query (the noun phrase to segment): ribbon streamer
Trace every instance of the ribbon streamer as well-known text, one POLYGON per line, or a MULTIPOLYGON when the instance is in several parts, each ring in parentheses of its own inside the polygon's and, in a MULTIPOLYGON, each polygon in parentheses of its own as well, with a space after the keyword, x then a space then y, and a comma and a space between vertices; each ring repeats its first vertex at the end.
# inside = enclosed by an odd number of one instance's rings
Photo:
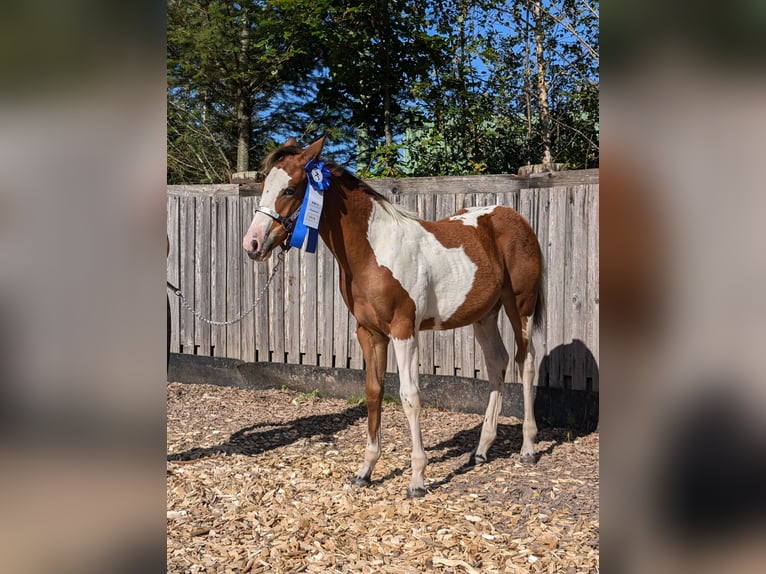
POLYGON ((290 246, 301 248, 306 241, 305 252, 315 253, 318 241, 318 230, 323 204, 324 197, 323 192, 329 188, 330 182, 330 172, 328 167, 322 162, 311 160, 304 166, 307 174, 307 187, 292 236, 290 242, 290 246))

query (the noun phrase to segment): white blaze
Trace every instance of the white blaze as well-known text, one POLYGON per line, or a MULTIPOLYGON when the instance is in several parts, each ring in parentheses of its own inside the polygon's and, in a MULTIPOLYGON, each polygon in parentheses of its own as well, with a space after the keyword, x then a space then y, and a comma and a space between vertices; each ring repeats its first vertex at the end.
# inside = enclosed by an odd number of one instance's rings
POLYGON ((453 216, 449 218, 452 221, 462 221, 464 225, 469 225, 478 228, 478 218, 484 215, 490 214, 496 209, 497 205, 492 206, 476 207, 470 208, 463 214, 453 216))
POLYGON ((283 168, 272 168, 266 178, 263 185, 263 191, 259 206, 274 208, 277 199, 280 193, 288 186, 290 179, 289 175, 283 168))
MULTIPOLYGON (((268 207, 274 209, 276 201, 280 193, 288 186, 290 179, 289 174, 281 168, 272 168, 265 180, 263 186, 263 192, 258 206, 268 207)), ((262 245, 271 228, 273 223, 273 219, 264 213, 256 212, 244 239, 243 244, 246 250, 247 250, 251 240, 255 239, 262 245)))
POLYGON ((416 328, 424 319, 433 319, 437 327, 451 317, 463 303, 473 284, 477 266, 468 256, 462 247, 448 248, 441 244, 434 235, 426 230, 418 221, 404 218, 396 221, 373 201, 373 209, 368 225, 367 236, 378 264, 389 269, 415 303, 416 311, 416 328))

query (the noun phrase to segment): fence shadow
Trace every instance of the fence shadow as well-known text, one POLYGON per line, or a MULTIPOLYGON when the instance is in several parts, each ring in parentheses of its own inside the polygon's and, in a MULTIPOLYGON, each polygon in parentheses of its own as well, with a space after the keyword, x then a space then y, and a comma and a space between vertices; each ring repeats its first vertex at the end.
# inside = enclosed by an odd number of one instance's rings
POLYGON ((597 362, 592 352, 581 340, 576 339, 569 343, 557 346, 543 358, 540 365, 534 407, 538 427, 563 427, 576 436, 588 434, 598 429, 599 409, 598 389, 599 387, 599 371, 597 362))
POLYGON ((262 422, 241 429, 235 432, 223 443, 209 447, 195 447, 182 452, 167 455, 167 461, 189 461, 222 454, 231 454, 256 455, 306 439, 321 440, 324 436, 328 442, 333 441, 334 434, 352 425, 358 420, 367 416, 366 406, 353 406, 339 413, 333 413, 303 417, 292 421, 280 422, 262 422))

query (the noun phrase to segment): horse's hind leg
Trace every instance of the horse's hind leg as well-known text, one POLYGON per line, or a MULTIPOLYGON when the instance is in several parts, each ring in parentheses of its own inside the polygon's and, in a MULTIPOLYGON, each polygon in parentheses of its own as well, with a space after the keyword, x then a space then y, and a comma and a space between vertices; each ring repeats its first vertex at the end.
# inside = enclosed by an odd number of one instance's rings
POLYGON ((508 290, 501 295, 504 309, 510 321, 514 332, 517 349, 515 359, 522 381, 524 408, 523 431, 523 439, 521 451, 521 461, 526 463, 535 462, 535 441, 537 433, 537 427, 534 415, 534 388, 535 362, 534 347, 529 332, 531 324, 526 316, 521 317, 514 295, 508 290))
POLYGON ((475 336, 482 348, 488 373, 490 388, 489 398, 478 446, 472 457, 472 462, 479 464, 487 461, 487 451, 496 438, 498 419, 502 406, 503 387, 506 371, 509 361, 509 355, 501 337, 497 322, 499 309, 499 305, 479 321, 473 324, 475 336))
POLYGON ((366 401, 368 413, 368 429, 364 460, 353 480, 354 484, 365 486, 369 485, 372 472, 381 454, 381 432, 380 434, 382 403, 384 388, 384 377, 387 359, 388 338, 383 335, 371 332, 360 326, 357 330, 358 339, 362 348, 366 366, 366 401))
POLYGON ((521 460, 525 463, 530 463, 535 461, 535 441, 537 433, 537 427, 534 412, 534 386, 533 386, 535 374, 535 352, 532 338, 529 334, 529 328, 532 326, 527 317, 522 317, 522 328, 527 350, 526 356, 523 362, 522 377, 524 408, 523 435, 523 442, 521 452, 521 460))

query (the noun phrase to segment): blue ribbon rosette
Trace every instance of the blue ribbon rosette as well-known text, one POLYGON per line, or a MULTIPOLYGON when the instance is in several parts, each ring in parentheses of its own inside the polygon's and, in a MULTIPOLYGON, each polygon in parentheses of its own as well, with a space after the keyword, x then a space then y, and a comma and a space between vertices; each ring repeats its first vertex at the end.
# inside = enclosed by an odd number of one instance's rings
POLYGON ((310 160, 305 167, 307 175, 307 187, 289 246, 301 248, 306 240, 306 251, 314 254, 318 241, 318 228, 323 205, 324 191, 328 189, 330 184, 330 169, 321 161, 310 160))

